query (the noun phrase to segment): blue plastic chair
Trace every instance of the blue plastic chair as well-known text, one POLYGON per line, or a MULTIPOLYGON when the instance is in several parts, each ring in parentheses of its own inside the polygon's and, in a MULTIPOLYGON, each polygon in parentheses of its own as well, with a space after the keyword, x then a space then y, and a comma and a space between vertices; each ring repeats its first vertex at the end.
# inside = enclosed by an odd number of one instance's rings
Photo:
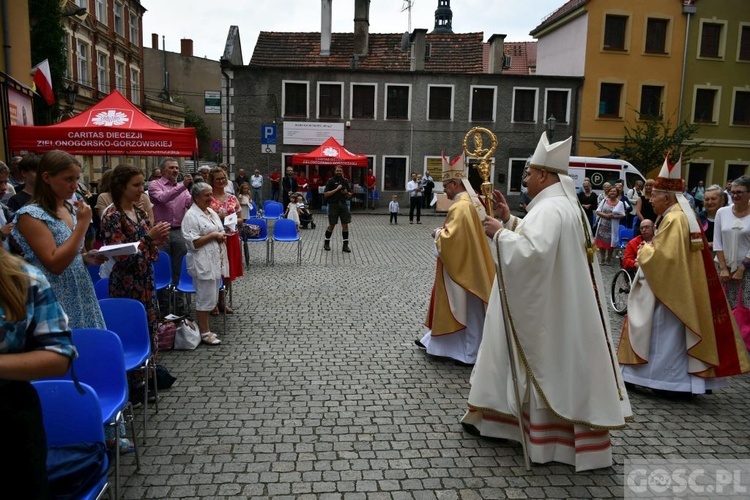
POLYGON ((109 298, 109 278, 102 278, 94 283, 95 294, 98 300, 109 298))
POLYGON ((634 231, 632 228, 628 228, 623 225, 620 225, 619 230, 619 248, 624 249, 627 244, 634 236, 634 231))
MULTIPOLYGON (((153 268, 155 284, 155 289, 156 293, 163 290, 167 290, 168 299, 168 303, 171 303, 171 295, 173 291, 171 269, 171 259, 168 253, 161 251, 159 253, 158 260, 153 264, 153 268)), ((159 311, 160 318, 162 316, 161 311, 159 311)), ((157 307, 159 303, 157 299, 157 307)))
MULTIPOLYGON (((109 330, 97 329, 73 329, 72 338, 79 355, 72 363, 77 378, 93 387, 99 398, 99 403, 102 410, 102 424, 115 427, 115 435, 119 436, 119 426, 121 422, 129 422, 132 433, 136 459, 136 470, 140 470, 140 460, 132 406, 128 398, 128 385, 125 366, 125 360, 122 343, 117 334, 109 330)), ((120 486, 120 454, 115 452, 115 481, 114 492, 117 499, 120 486)), ((67 379, 72 379, 72 371, 68 371, 67 379)))
POLYGON ((273 229, 273 233, 270 241, 271 243, 271 265, 274 265, 275 261, 275 242, 297 242, 297 264, 301 266, 301 238, 299 235, 295 222, 289 219, 280 219, 276 221, 273 229))
MULTIPOLYGON (((187 255, 182 260, 180 277, 178 283, 174 288, 175 296, 179 293, 191 295, 196 293, 192 277, 187 270, 187 255)), ((226 294, 226 288, 224 287, 223 280, 220 280, 219 289, 220 294, 226 294)), ((222 311, 223 321, 223 331, 226 332, 226 310, 222 311)), ((176 302, 174 306, 176 309, 176 302)))
MULTIPOLYGON (((102 421, 102 413, 98 395, 92 387, 84 383, 79 383, 84 393, 79 393, 74 382, 67 380, 46 380, 32 382, 38 394, 41 404, 48 448, 83 443, 100 443, 106 447, 102 421)), ((92 499, 101 498, 108 487, 108 471, 109 463, 105 453, 97 484, 79 498, 86 499, 92 499)))
POLYGON ((280 202, 270 199, 263 201, 263 211, 265 212, 267 208, 268 205, 272 203, 278 203, 280 202))
MULTIPOLYGON (((151 341, 148 321, 146 311, 142 303, 136 300, 127 298, 110 298, 98 300, 107 328, 117 334, 122 343, 125 361, 125 367, 127 371, 139 370, 143 372, 144 380, 148 380, 149 371, 151 372, 152 380, 156 380, 155 366, 152 361, 151 341)), ((144 423, 143 442, 146 443, 148 415, 148 390, 144 390, 144 408, 143 415, 144 423)), ((158 394, 156 394, 155 411, 158 412, 158 394)), ((156 383, 153 390, 157 393, 156 383)))
POLYGON ((272 201, 265 206, 262 218, 266 220, 279 220, 282 216, 284 212, 283 204, 276 202, 272 201))
POLYGON ((86 266, 93 283, 95 284, 100 278, 100 273, 99 275, 100 268, 99 264, 98 266, 94 264, 86 266))
POLYGON ((255 203, 251 203, 250 208, 248 212, 249 217, 255 218, 256 216, 257 218, 258 211, 257 206, 255 203))
POLYGON ((268 235, 267 224, 265 220, 258 218, 251 218, 246 219, 245 224, 253 224, 259 226, 261 230, 258 236, 254 238, 243 238, 243 247, 246 267, 249 267, 249 243, 266 242, 266 266, 269 262, 269 247, 268 242, 269 240, 268 235))

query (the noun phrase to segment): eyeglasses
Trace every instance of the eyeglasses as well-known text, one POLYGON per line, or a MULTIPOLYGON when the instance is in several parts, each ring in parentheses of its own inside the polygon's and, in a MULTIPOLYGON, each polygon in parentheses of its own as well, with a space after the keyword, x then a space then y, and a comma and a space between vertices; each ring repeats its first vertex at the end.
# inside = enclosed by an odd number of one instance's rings
POLYGON ((729 193, 733 196, 740 196, 744 194, 748 193, 748 191, 732 191, 729 193))
POLYGON ((226 177, 223 177, 219 178, 214 178, 214 181, 217 182, 223 182, 227 181, 227 179, 226 177))

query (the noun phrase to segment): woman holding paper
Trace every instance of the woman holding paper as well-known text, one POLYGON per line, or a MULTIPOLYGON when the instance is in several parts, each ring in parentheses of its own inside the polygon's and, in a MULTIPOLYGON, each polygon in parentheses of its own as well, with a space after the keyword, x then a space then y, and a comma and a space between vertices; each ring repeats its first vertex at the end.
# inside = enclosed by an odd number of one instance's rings
MULTIPOLYGON (((223 276, 228 292, 231 290, 231 281, 243 275, 242 257, 239 234, 237 230, 237 225, 243 223, 242 214, 242 207, 235 196, 225 191, 228 179, 224 170, 216 166, 209 172, 208 181, 212 188, 213 192, 211 207, 219 216, 226 229, 226 244, 229 266, 228 275, 223 276)), ((233 310, 225 305, 222 296, 217 306, 210 314, 218 315, 220 311, 224 311, 228 314, 233 314, 233 310)))
POLYGON ((114 168, 110 177, 110 191, 113 203, 106 208, 101 218, 101 231, 105 245, 114 245, 126 243, 137 243, 129 254, 114 256, 114 265, 109 276, 109 296, 115 298, 131 298, 142 302, 147 312, 152 341, 152 351, 156 352, 155 336, 157 317, 157 308, 153 268, 152 263, 158 259, 159 253, 158 246, 167 240, 170 228, 169 222, 161 222, 153 226, 146 211, 140 205, 144 183, 144 176, 138 167, 128 164, 121 164, 114 168))
POLYGON ((12 234, 21 247, 25 259, 43 272, 69 319, 69 328, 106 328, 86 265, 95 264, 100 265, 107 257, 96 256, 96 250, 85 251, 83 244, 92 216, 92 210, 84 200, 68 203, 77 191, 81 168, 77 159, 64 151, 53 150, 43 156, 39 165, 31 203, 21 208, 16 214, 12 234))
POLYGON ((196 317, 202 341, 210 345, 219 345, 221 341, 216 334, 209 330, 209 312, 214 309, 219 299, 219 286, 222 274, 226 274, 228 266, 225 242, 226 236, 222 222, 218 215, 211 207, 213 188, 207 183, 195 183, 191 189, 193 204, 184 217, 181 228, 187 251, 187 270, 192 277, 196 293, 196 317))

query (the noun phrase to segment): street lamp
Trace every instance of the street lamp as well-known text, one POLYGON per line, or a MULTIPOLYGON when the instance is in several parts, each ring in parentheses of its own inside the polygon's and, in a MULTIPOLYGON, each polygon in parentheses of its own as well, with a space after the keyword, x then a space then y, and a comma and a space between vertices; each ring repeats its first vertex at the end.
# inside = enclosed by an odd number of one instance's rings
POLYGON ((64 98, 68 106, 65 112, 72 114, 74 107, 75 101, 77 97, 78 91, 78 85, 69 84, 65 90, 64 98))
POLYGON ((550 114, 548 118, 547 117, 547 122, 546 126, 548 138, 551 141, 554 135, 557 120, 555 118, 553 114, 550 114))

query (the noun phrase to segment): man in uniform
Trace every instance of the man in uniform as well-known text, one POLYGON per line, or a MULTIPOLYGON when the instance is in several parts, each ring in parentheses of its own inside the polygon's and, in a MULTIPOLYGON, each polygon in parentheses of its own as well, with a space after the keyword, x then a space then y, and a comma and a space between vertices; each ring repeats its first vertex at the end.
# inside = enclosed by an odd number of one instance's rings
POLYGON ((524 219, 513 217, 502 194, 495 190, 496 213, 499 219, 488 217, 485 222, 486 234, 492 238, 491 253, 497 264, 497 280, 493 285, 480 352, 472 377, 467 412, 461 421, 471 434, 526 442, 530 461, 538 463, 556 461, 573 465, 579 471, 612 466, 610 429, 622 429, 631 413, 628 397, 617 366, 611 337, 600 271, 593 252, 591 231, 585 214, 577 199, 575 185, 568 173, 571 138, 550 145, 544 132, 525 172, 525 181, 531 201, 524 219))
POLYGON ((342 226, 342 234, 343 242, 342 251, 348 253, 352 252, 349 246, 349 224, 351 221, 351 215, 347 205, 347 200, 351 198, 352 192, 348 181, 343 176, 343 170, 341 166, 336 166, 334 176, 327 182, 324 194, 328 207, 328 217, 329 223, 325 233, 324 250, 330 251, 330 240, 335 226, 340 218, 342 226))
POLYGON ((750 371, 750 364, 744 344, 720 283, 710 252, 694 212, 683 195, 683 181, 681 177, 681 160, 671 166, 667 158, 656 181, 650 200, 660 218, 652 244, 645 244, 637 253, 639 270, 634 280, 628 300, 628 316, 624 325, 618 349, 618 357, 625 382, 650 388, 664 395, 681 397, 717 389, 725 384, 719 377, 726 377, 750 371))
POLYGON ((454 202, 449 209, 443 226, 432 231, 437 255, 436 272, 425 326, 430 329, 422 338, 415 341, 416 345, 426 350, 429 355, 452 358, 460 364, 474 365, 481 341, 486 309, 494 277, 494 266, 481 221, 486 215, 466 176, 463 156, 458 156, 451 165, 444 157, 442 177, 445 194, 454 202))

